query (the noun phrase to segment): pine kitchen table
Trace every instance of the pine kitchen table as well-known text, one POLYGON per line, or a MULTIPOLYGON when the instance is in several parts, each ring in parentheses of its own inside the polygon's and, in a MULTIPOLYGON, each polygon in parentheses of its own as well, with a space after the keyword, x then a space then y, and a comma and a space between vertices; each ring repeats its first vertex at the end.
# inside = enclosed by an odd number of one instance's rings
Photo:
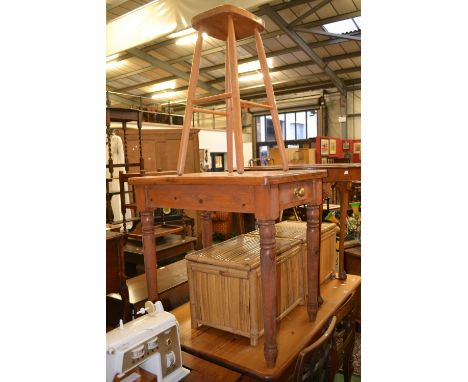
POLYGON ((320 210, 322 203, 322 179, 327 175, 326 171, 320 170, 312 171, 284 170, 279 171, 251 171, 241 174, 235 173, 218 173, 214 172, 134 178, 129 179, 129 183, 134 186, 137 209, 141 216, 143 237, 145 269, 149 301, 158 300, 153 211, 159 207, 202 210, 202 241, 205 248, 212 244, 212 234, 211 211, 253 213, 259 226, 260 242, 260 258, 262 303, 264 326, 264 357, 268 368, 274 367, 278 352, 276 337, 276 298, 277 294, 276 271, 275 221, 279 216, 281 210, 299 205, 307 205, 307 240, 308 292, 307 311, 309 320, 314 321, 317 315, 318 303, 320 236, 320 210))

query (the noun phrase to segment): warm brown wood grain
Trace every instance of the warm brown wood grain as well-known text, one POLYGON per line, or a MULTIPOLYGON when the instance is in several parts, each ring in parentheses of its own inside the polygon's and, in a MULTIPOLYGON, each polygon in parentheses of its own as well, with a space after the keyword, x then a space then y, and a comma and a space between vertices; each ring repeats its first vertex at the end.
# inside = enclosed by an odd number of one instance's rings
POLYGON ((144 261, 147 283, 148 297, 150 301, 158 301, 157 273, 156 270, 157 266, 156 257, 154 254, 156 253, 156 249, 154 233, 154 221, 153 212, 147 210, 141 212, 141 216, 143 239, 144 252, 145 254, 144 261))
POLYGON ((241 116, 240 95, 240 91, 238 79, 238 66, 237 59, 236 40, 233 16, 231 13, 227 13, 227 28, 228 32, 227 39, 227 47, 229 59, 230 86, 232 93, 230 118, 232 118, 236 155, 236 162, 237 172, 241 175, 244 171, 243 147, 242 140, 242 125, 241 116))
POLYGON ((197 329, 192 329, 190 319, 190 303, 182 305, 171 312, 176 316, 180 326, 181 345, 183 350, 202 358, 239 372, 246 376, 251 376, 253 380, 272 381, 285 381, 291 376, 298 353, 316 339, 324 324, 360 284, 360 277, 350 274, 345 281, 335 279, 327 281, 322 287, 322 295, 324 299, 324 303, 318 311, 316 320, 312 322, 308 320, 307 310, 306 306, 298 306, 278 323, 277 330, 277 337, 278 353, 276 363, 273 368, 268 368, 263 361, 263 345, 264 339, 260 338, 257 346, 251 347, 248 339, 234 334, 203 326, 197 329))
POLYGON ((206 248, 212 245, 213 226, 211 218, 212 212, 210 211, 204 211, 201 213, 202 225, 202 238, 203 248, 206 248))
MULTIPOLYGON (((171 187, 170 197, 179 203, 178 208, 187 208, 186 203, 193 203, 195 187, 199 187, 195 196, 202 201, 196 209, 207 211, 225 211, 227 202, 236 212, 253 212, 257 220, 274 222, 279 216, 279 211, 284 209, 284 205, 291 205, 291 200, 295 200, 297 204, 307 204, 318 210, 319 206, 322 202, 321 177, 325 176, 324 172, 305 171, 271 172, 250 172, 242 175, 235 173, 226 173, 210 175, 214 173, 187 174, 180 176, 170 176, 133 178, 128 181, 135 186, 135 192, 138 210, 143 211, 152 210, 158 207, 166 206, 169 201, 167 187, 171 187), (279 198, 279 186, 289 184, 295 185, 301 183, 311 191, 298 198, 294 192, 292 187, 289 198, 279 198), (239 204, 248 211, 243 210, 229 203, 229 198, 239 198, 239 204), (233 185, 229 188, 247 189, 248 193, 240 191, 233 194, 226 190, 227 185, 233 185), (253 194, 255 203, 250 203, 253 194)), ((268 327, 263 336, 269 340, 264 357, 270 366, 274 363, 274 336, 275 316, 272 307, 276 298, 276 283, 269 281, 273 261, 267 260, 262 268, 262 283, 269 285, 262 285, 262 299, 264 327, 268 327)), ((318 269, 312 269, 318 266, 318 254, 320 244, 318 235, 319 221, 313 217, 312 224, 317 224, 317 228, 311 227, 312 234, 307 237, 314 242, 307 246, 308 258, 317 260, 308 262, 308 285, 318 284, 318 269)), ((317 300, 317 288, 309 290, 310 308, 310 319, 314 317, 314 307, 317 300)), ((154 249, 147 247, 145 241, 145 260, 154 261, 154 249)), ((274 256, 274 252, 267 249, 263 258, 274 256)), ((148 285, 149 290, 154 289, 157 281, 153 281, 153 286, 148 285)), ((153 229, 152 223, 146 229, 153 229)), ((148 283, 153 280, 149 278, 148 283)))
MULTIPOLYGON (((336 184, 340 199, 340 216, 345 218, 347 211, 349 198, 349 194, 351 187, 351 181, 361 181, 361 163, 336 163, 332 164, 293 164, 289 166, 291 170, 309 170, 313 171, 324 170, 328 173, 323 179, 323 183, 329 183, 336 184)), ((338 278, 342 279, 346 278, 346 273, 344 267, 344 242, 345 236, 343 232, 340 236, 339 251, 338 278)), ((277 171, 281 168, 278 166, 255 166, 246 168, 247 173, 250 171, 277 171)), ((324 199, 327 197, 324 193, 324 199)), ((342 228, 344 226, 340 223, 342 228)))
POLYGON ((203 359, 182 351, 182 358, 183 366, 192 371, 187 377, 182 380, 184 382, 235 382, 240 381, 242 377, 240 373, 228 369, 207 361, 203 359))
POLYGON ((166 176, 134 178, 128 180, 130 185, 149 185, 172 184, 183 185, 181 184, 198 185, 226 184, 233 185, 260 185, 265 186, 290 183, 291 182, 309 181, 315 179, 321 179, 327 177, 327 172, 324 170, 309 171, 305 170, 283 171, 269 171, 263 167, 258 171, 250 171, 243 174, 239 174, 235 172, 231 173, 210 172, 185 174, 181 176, 166 176))
MULTIPOLYGON (((321 202, 321 178, 326 175, 321 172, 286 171, 244 174, 240 95, 239 91, 237 63, 236 40, 254 34, 262 52, 259 57, 264 75, 269 104, 272 108, 272 113, 278 146, 284 149, 272 86, 268 71, 265 54, 259 33, 264 30, 264 24, 262 20, 248 11, 229 5, 223 5, 198 15, 192 19, 193 27, 198 30, 198 37, 193 58, 184 122, 183 134, 179 150, 179 157, 176 176, 132 178, 129 183, 135 186, 137 210, 142 212, 155 209, 162 203, 169 207, 170 201, 177 203, 179 208, 191 208, 208 211, 253 212, 262 225, 260 229, 261 253, 263 323, 265 332, 265 344, 264 353, 267 366, 273 367, 277 351, 275 337, 276 282, 275 271, 274 222, 279 216, 279 211, 287 207, 305 203, 317 208, 321 202), (226 115, 234 133, 236 152, 237 173, 232 172, 222 174, 216 173, 184 174, 185 154, 191 122, 195 92, 199 69, 202 40, 202 31, 215 38, 227 39, 227 70, 229 77, 225 92, 231 94, 229 107, 226 115), (301 182, 308 192, 298 193, 293 189, 301 182), (280 198, 279 186, 284 185, 280 198), (225 187, 231 186, 228 192, 225 187)), ((308 242, 307 248, 308 256, 314 253, 317 261, 320 242, 313 228, 307 238, 314 243, 308 242)), ((308 276, 309 286, 313 283, 318 285, 318 269, 312 270, 318 265, 310 260, 308 276)), ((145 242, 145 260, 152 261, 153 251, 145 242)), ((155 287, 155 280, 147 274, 149 291, 155 287)), ((309 293, 309 298, 315 302, 318 296, 309 293)), ((283 159, 283 169, 287 170, 287 164, 283 159)), ((147 223, 146 230, 153 228, 147 223)), ((205 237, 204 244, 209 244, 205 237)))
POLYGON ((262 32, 265 27, 264 21, 250 12, 238 7, 229 4, 225 4, 199 14, 191 19, 192 27, 197 30, 201 29, 207 33, 210 36, 220 40, 226 40, 228 37, 228 17, 232 18, 236 27, 235 32, 235 39, 239 40, 253 35, 255 28, 262 32))
MULTIPOLYGON (((172 258, 176 257, 193 250, 197 239, 194 237, 171 234, 157 239, 156 243, 157 259, 160 264, 166 262, 172 258)), ((133 240, 127 240, 127 241, 124 247, 125 259, 126 264, 135 266, 138 264, 144 264, 144 253, 142 243, 141 241, 133 240)))
POLYGON ((184 117, 184 121, 181 140, 180 144, 177 168, 177 174, 179 175, 183 174, 185 165, 187 149, 191 125, 192 119, 193 117, 192 102, 195 96, 196 86, 198 80, 200 63, 200 58, 203 40, 201 29, 198 33, 194 56, 191 69, 187 97, 187 102, 184 117))

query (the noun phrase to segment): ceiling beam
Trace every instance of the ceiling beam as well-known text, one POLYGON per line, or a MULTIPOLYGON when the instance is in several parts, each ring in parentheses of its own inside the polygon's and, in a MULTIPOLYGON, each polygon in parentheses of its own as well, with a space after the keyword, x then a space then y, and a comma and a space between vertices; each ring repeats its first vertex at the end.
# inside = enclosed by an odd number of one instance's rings
MULTIPOLYGON (((310 28, 354 17, 357 17, 361 15, 361 10, 340 15, 311 22, 300 25, 305 28, 310 28)), ((153 65, 145 68, 139 69, 134 71, 109 78, 107 82, 118 80, 134 75, 149 71, 153 69, 153 65)), ((316 47, 348 41, 345 39, 328 39, 330 40, 320 41, 313 44, 324 44, 322 45, 317 45, 316 47)), ((204 56, 214 53, 220 52, 225 50, 225 46, 224 45, 210 49, 202 51, 201 55, 204 56)), ((193 55, 191 54, 176 58, 167 62, 170 65, 192 59, 193 55)), ((263 41, 269 38, 275 37, 284 33, 280 30, 262 34, 263 41)), ((161 42, 147 46, 141 49, 142 51, 147 52, 157 49, 160 46, 161 42)), ((240 46, 254 42, 254 38, 247 38, 236 42, 238 47, 240 46)), ((118 58, 121 60, 127 59, 133 56, 130 54, 126 54, 118 58)), ((281 8, 273 7, 274 10, 283 9, 292 6, 291 2, 283 4, 290 4, 289 6, 281 8)), ((167 41, 174 41, 177 39, 171 39, 167 41)), ((313 48, 312 43, 311 48, 313 48)))
MULTIPOLYGON (((174 75, 189 81, 190 77, 190 73, 184 72, 171 66, 171 65, 166 62, 160 60, 136 48, 132 48, 127 51, 137 57, 141 59, 174 75)), ((208 85, 204 82, 199 80, 197 86, 202 88, 210 92, 214 92, 218 91, 217 89, 208 85)))
MULTIPOLYGON (((171 76, 134 85, 117 89, 111 89, 113 90, 117 90, 121 92, 126 92, 137 89, 158 84, 177 79, 177 76, 171 76)), ((332 62, 340 60, 361 57, 361 51, 354 52, 331 56, 323 57, 323 62, 332 62)), ((305 62, 300 62, 270 69, 270 73, 276 72, 278 71, 292 69, 309 65, 315 64, 314 60, 305 62)), ((200 73, 222 69, 226 66, 223 62, 223 64, 215 65, 200 69, 200 73)), ((292 48, 288 48, 280 51, 270 52, 266 57, 272 57, 290 52, 292 48), (282 53, 280 54, 273 54, 275 53, 282 53)), ((224 82, 225 77, 220 77, 206 83, 209 84, 224 82)), ((239 64, 240 64, 252 61, 252 58, 248 58, 239 60, 239 64)), ((297 48, 293 48, 293 51, 301 50, 297 48)), ((242 74, 248 75, 248 72, 242 74)))
POLYGON ((118 95, 110 92, 106 94, 108 94, 109 99, 115 101, 119 103, 122 103, 130 105, 137 105, 139 104, 139 100, 132 102, 132 100, 118 95))
MULTIPOLYGON (((130 72, 120 75, 108 78, 106 82, 109 82, 122 79, 154 69, 154 67, 152 66, 147 67, 130 72)), ((325 40, 319 41, 309 44, 309 47, 312 49, 317 47, 321 47, 329 45, 336 44, 348 41, 345 39, 338 38, 336 39, 332 38, 325 40)), ((274 57, 290 53, 296 52, 301 50, 301 48, 297 46, 293 46, 293 47, 275 51, 270 52, 266 54, 267 58, 274 57)), ((217 65, 208 67, 200 68, 200 73, 204 73, 209 70, 210 71, 224 68, 224 63, 217 65)), ((177 79, 173 76, 171 77, 167 77, 159 80, 155 80, 153 84, 167 81, 173 79, 177 79)), ((246 63, 255 59, 255 57, 250 57, 238 61, 238 64, 246 63)), ((180 58, 174 60, 168 61, 169 64, 173 64, 179 62, 180 58)), ((185 56, 189 59, 193 56, 185 56)))
POLYGON ((303 28, 311 28, 324 25, 326 24, 344 20, 355 17, 361 16, 361 11, 359 10, 335 16, 306 23, 299 25, 303 28))
POLYGON ((317 53, 315 53, 301 37, 293 30, 289 29, 288 25, 282 17, 267 4, 260 6, 260 9, 292 39, 297 45, 301 47, 304 52, 317 63, 317 64, 330 78, 342 94, 346 94, 346 88, 344 84, 341 80, 327 65, 320 57, 317 53))
POLYGON ((321 30, 312 30, 299 27, 294 27, 293 29, 297 32, 301 32, 306 33, 315 34, 333 37, 336 38, 342 38, 346 39, 351 40, 361 41, 361 36, 350 35, 346 34, 340 34, 328 32, 321 30))
MULTIPOLYGON (((312 2, 312 0, 294 0, 290 1, 279 4, 272 6, 272 7, 275 11, 279 11, 285 9, 304 4, 308 4, 312 2)), ((258 16, 260 16, 264 14, 264 13, 261 9, 261 7, 258 11, 252 12, 258 16)))
MULTIPOLYGON (((274 81, 273 84, 275 86, 279 84, 287 83, 291 82, 304 81, 316 78, 318 74, 312 74, 307 76, 290 77, 283 80, 274 81)), ((343 74, 350 73, 358 71, 361 72, 361 67, 352 67, 350 68, 341 69, 336 71, 337 74, 343 74)), ((242 97, 243 93, 241 92, 254 88, 258 88, 263 87, 264 89, 264 84, 257 84, 259 85, 250 86, 240 89, 241 95, 242 97)), ((188 90, 188 86, 184 86, 171 90, 176 92, 180 92, 188 90)), ((141 95, 142 98, 148 98, 154 93, 150 93, 146 93, 141 95)), ((276 95, 276 90, 274 90, 274 91, 276 95)), ((212 82, 214 81, 209 81, 212 82)), ((225 101, 220 101, 223 102, 225 101)))
POLYGON ((324 0, 317 4, 308 11, 303 14, 297 18, 292 22, 289 24, 291 28, 292 27, 296 25, 304 19, 324 6, 331 2, 331 0, 324 0))
MULTIPOLYGON (((295 92, 324 89, 334 87, 336 86, 330 81, 319 82, 306 84, 302 85, 293 85, 281 88, 275 89, 275 96, 283 95, 288 94, 295 92)), ((249 93, 245 93, 241 96, 245 99, 255 99, 267 96, 264 90, 260 91, 249 93)), ((345 85, 348 87, 358 84, 362 81, 359 79, 352 79, 354 80, 345 81, 345 85)))

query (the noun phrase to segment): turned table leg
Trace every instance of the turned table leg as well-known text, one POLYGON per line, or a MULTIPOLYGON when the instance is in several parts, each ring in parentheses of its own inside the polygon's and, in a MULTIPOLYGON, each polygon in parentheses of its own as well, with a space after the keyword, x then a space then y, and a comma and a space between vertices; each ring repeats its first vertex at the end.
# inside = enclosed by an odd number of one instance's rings
POLYGON ((319 215, 320 209, 318 205, 307 205, 306 213, 307 217, 307 274, 308 278, 307 282, 308 290, 307 308, 309 319, 310 321, 314 321, 317 315, 319 295, 319 274, 320 252, 320 220, 319 215))
POLYGON ((318 275, 317 280, 318 300, 317 298, 318 306, 319 306, 323 304, 323 299, 320 293, 320 266, 321 246, 321 225, 323 213, 323 203, 321 203, 319 207, 319 218, 318 216, 319 222, 318 232, 319 238, 319 255, 317 275, 318 275))
POLYGON ((157 284, 157 272, 155 271, 157 267, 157 260, 154 230, 154 220, 153 211, 143 211, 141 214, 141 219, 143 239, 143 244, 144 262, 147 284, 148 296, 148 300, 154 302, 159 299, 157 284))
POLYGON ((266 362, 268 368, 274 367, 278 351, 276 340, 276 315, 277 317, 276 304, 277 289, 276 280, 276 245, 274 220, 258 220, 260 239, 260 257, 262 292, 263 320, 264 322, 264 355, 266 362))
POLYGON ((344 244, 346 232, 346 224, 347 210, 349 199, 349 191, 351 188, 351 182, 337 182, 336 187, 339 193, 340 207, 340 229, 339 252, 339 257, 338 272, 337 279, 345 280, 347 277, 344 267, 344 244))
POLYGON ((211 211, 203 211, 202 213, 201 211, 202 225, 202 244, 203 248, 206 248, 212 245, 213 226, 211 216, 212 215, 211 211))

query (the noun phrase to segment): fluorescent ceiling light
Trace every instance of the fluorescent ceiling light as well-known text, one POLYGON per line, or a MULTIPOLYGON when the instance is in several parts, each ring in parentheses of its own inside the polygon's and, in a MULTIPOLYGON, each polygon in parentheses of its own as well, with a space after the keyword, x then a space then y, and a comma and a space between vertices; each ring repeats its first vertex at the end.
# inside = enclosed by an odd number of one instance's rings
POLYGON ((324 24, 323 27, 326 31, 331 33, 342 34, 357 31, 359 30, 354 22, 352 18, 344 20, 343 20, 327 24, 324 24))
POLYGON ((180 94, 179 93, 179 92, 174 91, 170 91, 168 92, 164 92, 155 94, 150 98, 155 99, 165 99, 172 98, 180 94))
POLYGON ((176 85, 176 81, 174 80, 170 80, 172 81, 168 81, 156 84, 152 87, 152 92, 156 92, 168 89, 174 89, 176 85))
POLYGON ((113 55, 106 57, 106 62, 112 61, 113 60, 117 58, 118 56, 118 54, 113 54, 113 55))
MULTIPOLYGON (((198 33, 193 33, 195 34, 188 35, 184 37, 182 37, 177 40, 176 41, 176 45, 189 45, 195 43, 197 39, 198 35, 198 33)), ((204 31, 202 34, 203 39, 207 37, 207 35, 204 31)))
POLYGON ((262 73, 255 73, 255 74, 244 76, 239 78, 239 81, 245 82, 252 81, 258 81, 264 78, 262 73))
POLYGON ((191 34, 196 32, 196 30, 191 27, 177 32, 172 33, 168 35, 168 38, 174 38, 181 37, 186 35, 191 34))
POLYGON ((106 63, 106 70, 111 69, 113 69, 122 65, 126 60, 121 60, 119 61, 115 60, 106 63))
MULTIPOLYGON (((259 59, 254 61, 249 62, 242 64, 241 63, 238 67, 238 72, 241 73, 257 70, 261 69, 259 59)), ((269 57, 271 58, 267 58, 267 64, 269 68, 273 68, 273 58, 269 57)))

